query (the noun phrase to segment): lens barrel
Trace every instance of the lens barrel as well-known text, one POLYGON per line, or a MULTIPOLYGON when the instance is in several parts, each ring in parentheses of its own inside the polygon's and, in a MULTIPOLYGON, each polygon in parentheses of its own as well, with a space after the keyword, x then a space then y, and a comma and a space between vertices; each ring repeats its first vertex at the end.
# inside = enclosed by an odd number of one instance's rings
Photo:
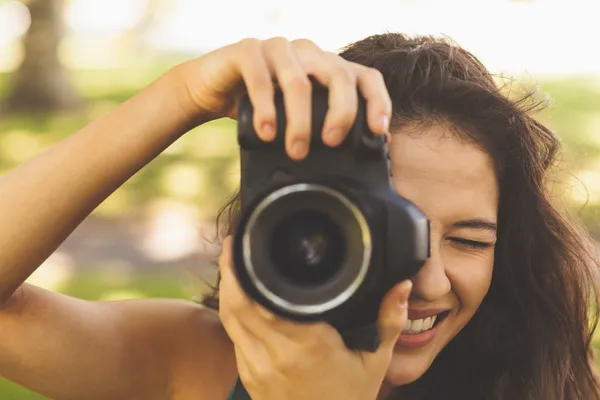
POLYGON ((319 314, 339 306, 354 294, 364 281, 371 261, 372 245, 372 236, 367 219, 357 204, 341 192, 328 186, 311 183, 296 183, 273 191, 258 203, 245 224, 242 239, 244 264, 250 279, 258 291, 273 304, 284 312, 302 315, 319 314))

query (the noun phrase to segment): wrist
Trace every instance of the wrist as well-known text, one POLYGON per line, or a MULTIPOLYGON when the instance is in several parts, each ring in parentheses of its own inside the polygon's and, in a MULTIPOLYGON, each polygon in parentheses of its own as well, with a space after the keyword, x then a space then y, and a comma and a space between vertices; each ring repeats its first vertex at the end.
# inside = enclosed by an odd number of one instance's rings
POLYGON ((164 95, 172 97, 177 107, 178 118, 181 122, 183 128, 186 132, 191 129, 215 119, 208 112, 201 110, 193 99, 188 82, 187 77, 190 72, 191 62, 186 62, 177 65, 165 73, 159 80, 164 80, 167 91, 164 95))

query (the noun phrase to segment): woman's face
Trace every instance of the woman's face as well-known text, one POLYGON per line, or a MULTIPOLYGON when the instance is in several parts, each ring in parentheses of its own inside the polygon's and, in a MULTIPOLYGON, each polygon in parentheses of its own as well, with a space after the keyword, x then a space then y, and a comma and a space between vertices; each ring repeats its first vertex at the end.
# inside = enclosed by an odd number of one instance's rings
POLYGON ((431 225, 431 257, 413 280, 413 288, 409 303, 409 331, 403 332, 397 344, 386 378, 387 383, 396 386, 413 382, 424 374, 440 351, 449 343, 474 315, 490 286, 493 267, 498 201, 498 186, 491 159, 487 154, 474 145, 458 139, 455 132, 446 126, 437 125, 430 127, 408 127, 394 133, 390 147, 392 160, 393 182, 398 192, 418 206, 429 218, 431 225))

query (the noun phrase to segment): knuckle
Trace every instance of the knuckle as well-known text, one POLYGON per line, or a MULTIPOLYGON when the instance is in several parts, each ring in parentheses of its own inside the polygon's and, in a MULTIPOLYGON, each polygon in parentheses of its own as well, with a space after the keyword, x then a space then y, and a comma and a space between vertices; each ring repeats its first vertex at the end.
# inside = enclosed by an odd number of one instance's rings
POLYGON ((356 82, 356 75, 351 69, 346 66, 342 64, 337 66, 333 68, 332 73, 338 80, 350 85, 354 85, 356 82))
POLYGON ((367 79, 368 79, 374 83, 378 84, 385 88, 386 85, 385 80, 381 72, 378 70, 374 68, 368 68, 366 73, 367 75, 367 79))
POLYGON ((250 374, 249 379, 249 384, 258 387, 269 384, 273 382, 274 377, 276 377, 276 368, 271 363, 267 362, 268 363, 260 363, 254 366, 252 374, 250 374))
POLYGON ((311 92, 312 88, 311 82, 306 75, 293 74, 295 75, 289 77, 285 80, 284 84, 288 89, 301 95, 307 94, 311 92))
POLYGON ((257 106, 261 108, 269 104, 272 97, 273 90, 273 86, 269 74, 256 73, 252 78, 253 79, 252 84, 253 93, 257 102, 257 106))
MULTIPOLYGON (((286 375, 293 372, 298 369, 298 365, 299 361, 302 357, 296 357, 292 356, 286 352, 282 352, 277 355, 273 357, 273 364, 276 370, 281 374, 286 375)), ((306 357, 306 355, 303 356, 306 357)))
POLYGON ((281 46, 285 46, 289 45, 289 42, 287 38, 280 36, 276 36, 266 40, 265 43, 268 45, 281 46))
POLYGON ((309 50, 317 50, 321 51, 321 50, 317 44, 310 40, 305 38, 299 38, 301 39, 296 39, 291 42, 294 47, 297 48, 309 50))
POLYGON ((383 76, 379 70, 375 68, 369 67, 365 67, 366 73, 373 79, 379 79, 383 80, 383 76))
POLYGON ((260 40, 256 38, 244 38, 238 42, 238 45, 244 49, 249 50, 254 50, 258 48, 260 48, 261 44, 260 40))

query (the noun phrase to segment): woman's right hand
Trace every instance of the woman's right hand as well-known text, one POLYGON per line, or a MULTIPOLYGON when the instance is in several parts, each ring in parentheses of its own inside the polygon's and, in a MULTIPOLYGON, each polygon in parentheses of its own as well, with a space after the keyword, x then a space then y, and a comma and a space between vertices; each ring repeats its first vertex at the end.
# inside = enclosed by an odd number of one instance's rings
POLYGON ((370 129, 376 134, 387 134, 391 113, 391 101, 381 75, 377 70, 344 60, 338 55, 324 51, 311 41, 303 39, 290 42, 283 38, 275 38, 267 40, 247 39, 218 49, 199 58, 187 62, 175 68, 176 75, 185 89, 191 112, 205 121, 226 117, 235 118, 237 109, 236 101, 242 89, 246 88, 254 108, 254 126, 260 138, 265 141, 272 141, 276 134, 276 120, 274 100, 274 80, 278 83, 284 95, 287 125, 285 134, 286 150, 290 157, 297 160, 305 157, 309 148, 311 125, 311 102, 312 98, 310 76, 330 90, 329 110, 323 128, 323 142, 332 147, 340 144, 353 124, 358 109, 357 86, 367 103, 367 116, 370 129))

